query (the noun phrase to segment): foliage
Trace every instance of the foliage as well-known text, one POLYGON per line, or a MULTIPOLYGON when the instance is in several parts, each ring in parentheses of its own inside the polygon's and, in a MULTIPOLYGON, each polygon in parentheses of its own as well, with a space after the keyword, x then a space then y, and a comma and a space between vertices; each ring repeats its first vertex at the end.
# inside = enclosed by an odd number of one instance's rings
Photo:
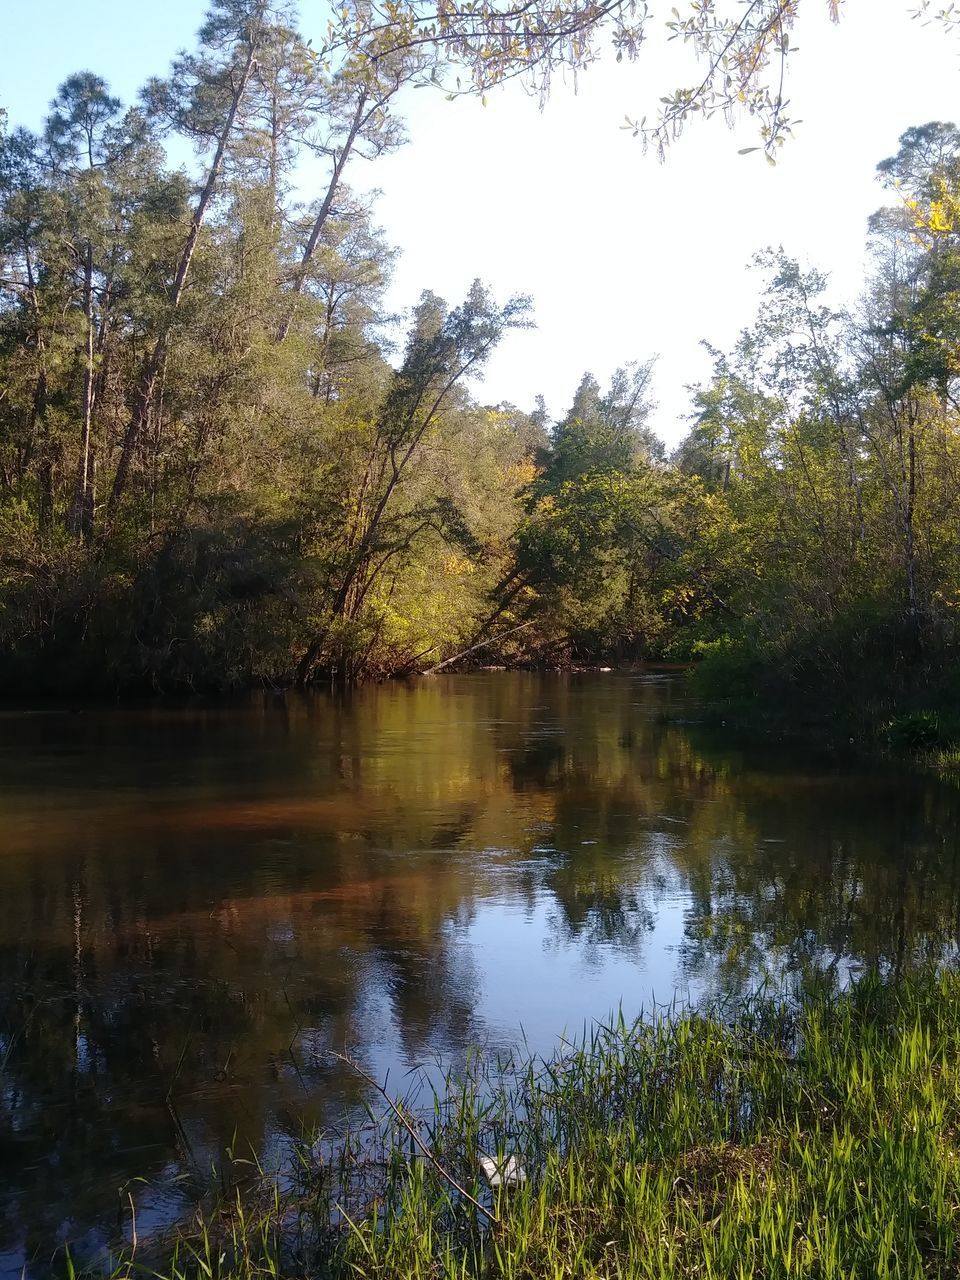
POLYGON ((696 692, 713 699, 728 699, 737 700, 753 698, 758 694, 762 668, 756 656, 749 651, 743 641, 735 641, 731 636, 722 636, 715 640, 697 642, 693 647, 693 653, 697 660, 697 665, 693 673, 693 686, 696 692))
POLYGON ((943 745, 944 735, 939 715, 935 712, 925 711, 916 711, 897 715, 884 726, 884 737, 893 750, 913 753, 943 745))
MULTIPOLYGON (((527 299, 494 300, 478 282, 458 306, 425 291, 398 352, 390 342, 382 300, 394 253, 344 177, 355 157, 376 158, 403 143, 394 95, 438 68, 426 49, 443 27, 448 50, 496 80, 519 58, 531 9, 516 14, 518 48, 487 60, 483 32, 501 10, 444 11, 421 43, 409 41, 413 9, 343 11, 363 49, 325 69, 301 38, 289 8, 278 0, 226 0, 213 7, 194 51, 185 53, 126 111, 94 73, 71 75, 56 94, 42 133, 7 129, 0 141, 0 686, 31 690, 206 689, 404 674, 457 660, 567 663, 703 658, 703 687, 740 692, 911 695, 940 686, 956 651, 960 618, 960 194, 960 134, 940 121, 910 129, 880 172, 901 203, 872 220, 875 272, 858 313, 827 306, 825 277, 776 252, 760 256, 768 293, 761 315, 695 392, 695 420, 670 460, 649 426, 651 361, 617 369, 606 389, 585 374, 567 413, 551 427, 544 412, 478 404, 469 391, 498 343, 531 320, 527 299), (318 203, 304 210, 292 196, 292 168, 306 149, 327 167, 318 203), (196 147, 198 172, 171 169, 164 143, 171 135, 196 147), (377 48, 375 76, 364 59, 377 48)), ((737 38, 762 40, 794 13, 751 4, 737 38)), ((589 56, 570 36, 546 52, 531 34, 531 64, 589 56)), ((709 35, 676 21, 693 42, 730 38, 728 19, 715 14, 709 35)), ((647 21, 614 6, 610 22, 647 21)), ((602 14, 576 9, 590 29, 602 14)))
MULTIPOLYGON (((161 1275, 233 1277, 308 1275, 395 1277, 644 1276, 675 1280, 704 1274, 833 1277, 863 1274, 918 1278, 955 1271, 960 1247, 955 1137, 960 1111, 957 1070, 960 985, 956 972, 922 971, 890 985, 869 974, 843 995, 811 988, 794 1002, 753 997, 738 1008, 663 1015, 631 1024, 616 1017, 546 1061, 476 1061, 468 1075, 450 1078, 431 1104, 396 1103, 365 1137, 356 1135, 323 1161, 305 1144, 297 1195, 243 1195, 181 1238, 161 1275), (478 1169, 480 1152, 489 1152, 502 1167, 512 1154, 527 1175, 521 1186, 486 1191, 478 1169)), ((128 1276, 135 1262, 122 1261, 113 1275, 128 1276)))
MULTIPOLYGON (((518 80, 545 99, 556 73, 582 71, 599 58, 606 38, 617 62, 637 59, 650 36, 655 17, 648 5, 622 0, 565 0, 558 4, 538 0, 520 5, 489 0, 468 3, 428 0, 354 0, 332 11, 321 56, 329 67, 342 60, 359 74, 375 74, 380 59, 427 48, 435 55, 420 71, 420 83, 441 83, 452 93, 483 93, 505 81, 518 80)), ((793 122, 787 117, 783 78, 799 7, 797 0, 748 0, 744 3, 705 4, 695 0, 672 10, 664 25, 667 39, 682 41, 693 53, 696 79, 662 96, 656 121, 628 121, 626 126, 662 151, 692 117, 744 111, 757 119, 761 143, 771 161, 791 132, 793 122)), ((825 13, 835 23, 841 10, 838 0, 826 0, 825 13)))
POLYGON ((145 86, 142 109, 124 112, 101 79, 85 72, 63 83, 41 136, 17 129, 0 138, 0 518, 9 533, 0 552, 0 681, 16 687, 88 690, 206 688, 404 671, 427 655, 444 656, 484 612, 484 593, 502 566, 514 513, 511 498, 528 478, 522 414, 480 410, 463 389, 507 330, 526 321, 523 299, 498 306, 478 284, 460 308, 424 293, 399 368, 389 365, 381 298, 393 257, 365 204, 343 182, 350 157, 384 155, 403 140, 389 102, 418 64, 415 55, 382 60, 378 86, 343 69, 326 77, 318 70, 284 3, 226 0, 212 8, 196 51, 178 56, 168 77, 145 86), (317 207, 303 211, 291 197, 290 172, 304 148, 327 163, 329 181, 317 207), (203 159, 198 174, 170 170, 162 142, 170 133, 193 143, 203 159))
MULTIPOLYGON (((698 393, 699 417, 674 459, 682 470, 698 475, 717 499, 724 535, 711 569, 726 610, 721 631, 753 654, 784 686, 809 692, 826 685, 833 696, 856 698, 856 690, 899 692, 938 682, 957 641, 957 614, 953 604, 957 428, 949 372, 929 364, 930 251, 905 238, 895 219, 876 219, 875 228, 878 269, 862 313, 837 314, 822 304, 825 281, 816 272, 805 272, 780 253, 760 262, 770 274, 768 309, 729 357, 717 355, 714 382, 698 393)), ((906 136, 898 167, 915 163, 916 134, 929 138, 930 127, 906 136)))

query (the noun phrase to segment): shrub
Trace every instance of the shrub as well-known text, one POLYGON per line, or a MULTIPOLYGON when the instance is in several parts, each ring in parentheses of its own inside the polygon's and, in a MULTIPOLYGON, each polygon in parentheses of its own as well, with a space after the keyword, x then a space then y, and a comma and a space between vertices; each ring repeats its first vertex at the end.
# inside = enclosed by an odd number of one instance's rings
POLYGON ((942 747, 947 744, 947 737, 938 714, 930 711, 912 711, 895 716, 882 727, 882 735, 887 745, 894 751, 906 753, 914 753, 942 747))
POLYGON ((726 636, 713 641, 698 642, 692 647, 697 664, 692 674, 693 685, 697 693, 705 697, 727 699, 751 698, 756 696, 761 676, 761 665, 756 656, 743 641, 726 636))

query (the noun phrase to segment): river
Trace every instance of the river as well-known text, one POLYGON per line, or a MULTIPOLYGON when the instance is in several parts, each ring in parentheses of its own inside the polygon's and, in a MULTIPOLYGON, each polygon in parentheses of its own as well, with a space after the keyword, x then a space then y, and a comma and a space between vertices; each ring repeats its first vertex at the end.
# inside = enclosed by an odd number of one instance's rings
POLYGON ((347 1050, 373 1075, 400 1081, 412 1065, 456 1061, 472 1046, 525 1045, 540 1053, 622 1004, 626 1012, 824 977, 839 984, 873 963, 889 970, 954 949, 960 930, 960 788, 925 774, 758 734, 749 739, 699 723, 682 678, 651 673, 560 675, 488 672, 298 697, 263 694, 232 703, 4 711, 0 717, 0 1272, 43 1274, 58 1244, 93 1257, 133 1196, 141 1238, 173 1221, 228 1146, 278 1162, 306 1123, 332 1123, 362 1100, 361 1081, 331 1050, 347 1050))

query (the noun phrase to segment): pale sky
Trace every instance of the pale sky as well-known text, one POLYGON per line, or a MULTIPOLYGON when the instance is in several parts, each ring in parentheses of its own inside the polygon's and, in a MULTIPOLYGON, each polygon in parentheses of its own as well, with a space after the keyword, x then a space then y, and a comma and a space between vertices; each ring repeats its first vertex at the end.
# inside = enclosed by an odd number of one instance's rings
MULTIPOLYGON (((886 198, 874 178, 875 163, 896 150, 898 137, 909 125, 960 118, 960 41, 910 18, 914 0, 847 0, 839 27, 828 24, 823 0, 805 0, 787 87, 792 116, 803 121, 772 169, 759 152, 741 157, 737 151, 758 141, 748 120, 731 131, 720 121, 693 124, 661 164, 621 127, 626 116, 654 115, 658 96, 689 80, 671 47, 653 37, 637 63, 616 65, 610 57, 581 74, 577 91, 558 82, 544 110, 515 87, 488 95, 486 107, 474 100, 449 101, 429 88, 409 92, 404 107, 411 141, 396 154, 349 170, 351 185, 381 189, 376 218, 400 255, 388 301, 398 311, 410 307, 425 287, 456 303, 477 276, 500 297, 527 292, 533 299, 537 329, 508 337, 476 392, 486 402, 509 401, 528 409, 541 392, 554 416, 562 415, 584 370, 604 381, 618 364, 657 355, 655 426, 671 445, 682 433, 689 402, 683 387, 710 374, 701 339, 725 349, 757 312, 759 278, 747 266, 754 252, 781 243, 788 253, 831 273, 837 303, 854 299, 863 285, 865 219, 886 198)), ((0 100, 14 122, 36 127, 59 83, 74 69, 96 70, 128 102, 147 75, 162 74, 177 47, 191 44, 205 7, 204 0, 166 0, 162 7, 107 0, 0 1, 5 35, 0 100)), ((319 32, 319 5, 303 0, 304 30, 319 32)))

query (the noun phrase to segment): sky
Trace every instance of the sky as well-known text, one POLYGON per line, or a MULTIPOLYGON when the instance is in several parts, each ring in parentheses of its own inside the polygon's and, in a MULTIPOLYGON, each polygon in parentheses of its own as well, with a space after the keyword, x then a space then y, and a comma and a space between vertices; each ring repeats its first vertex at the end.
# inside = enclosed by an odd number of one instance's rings
MULTIPOLYGON (((389 242, 401 250, 387 304, 399 313, 409 310, 425 287, 456 303, 478 277, 501 299, 520 292, 533 298, 536 329, 508 335, 475 392, 488 403, 509 402, 528 410, 542 393, 553 416, 561 417, 586 370, 604 382, 619 365, 656 356, 654 426, 670 445, 683 434, 691 411, 687 387, 710 376, 710 360, 702 342, 727 350, 761 305, 762 276, 748 264, 768 244, 829 273, 834 303, 854 302, 864 285, 866 219, 888 196, 874 179, 877 161, 895 152, 902 131, 932 119, 960 120, 960 39, 910 17, 916 0, 846 0, 838 26, 827 21, 825 0, 804 0, 788 74, 789 115, 802 120, 772 169, 760 153, 737 154, 758 141, 751 123, 695 122, 660 162, 622 127, 625 117, 653 116, 659 96, 690 79, 677 47, 652 37, 637 62, 616 64, 610 56, 582 73, 576 85, 557 82, 545 107, 514 85, 488 95, 485 106, 475 99, 448 100, 434 89, 410 90, 401 104, 410 141, 395 154, 349 170, 348 181, 358 189, 379 189, 375 215, 389 242)), ((75 69, 96 70, 126 102, 149 75, 162 74, 177 48, 192 45, 205 0, 165 0, 162 5, 129 4, 129 0, 0 0, 0 15, 7 6, 0 98, 13 123, 37 127, 58 84, 75 69)), ((304 31, 321 35, 321 9, 317 0, 301 0, 304 31)))

